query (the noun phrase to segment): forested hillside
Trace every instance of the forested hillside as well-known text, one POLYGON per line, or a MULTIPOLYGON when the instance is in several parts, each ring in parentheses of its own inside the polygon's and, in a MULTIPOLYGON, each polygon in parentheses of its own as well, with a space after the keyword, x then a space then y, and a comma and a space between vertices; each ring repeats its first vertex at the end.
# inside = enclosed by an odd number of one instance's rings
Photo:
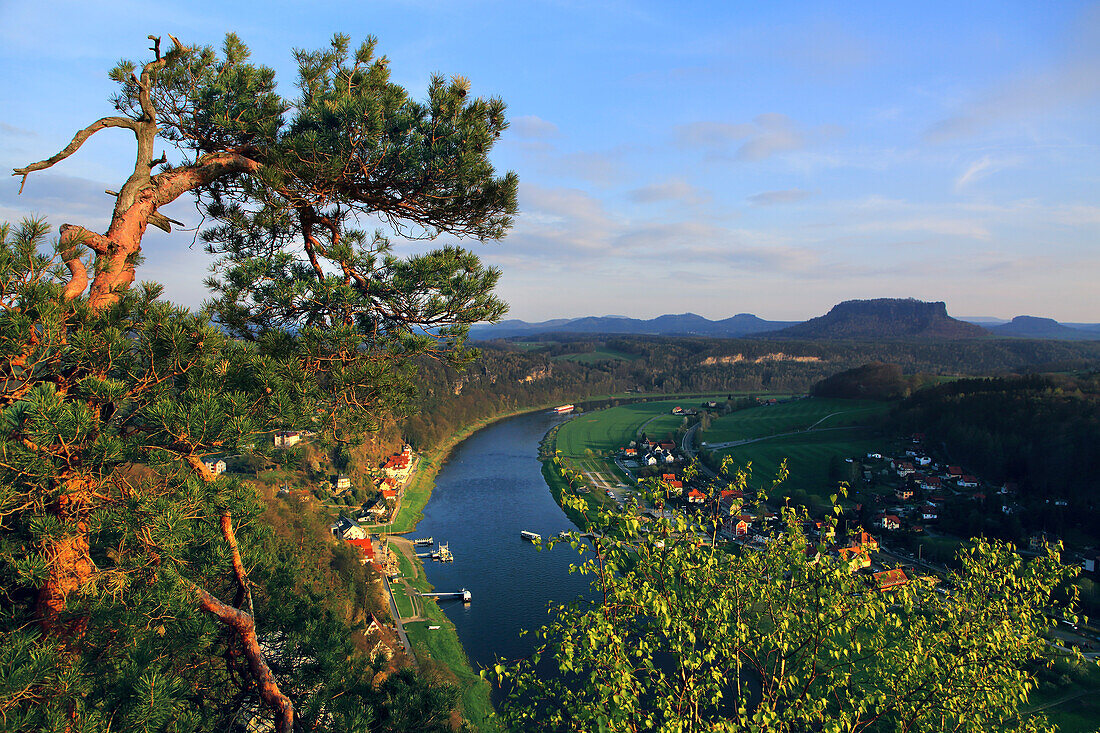
POLYGON ((1042 375, 988 379, 965 379, 919 391, 903 402, 894 418, 897 431, 927 433, 929 443, 942 446, 950 459, 996 484, 1013 483, 1024 508, 1018 519, 1025 530, 1071 531, 1082 533, 1085 540, 1100 543, 1100 377, 1096 372, 1082 376, 1042 375))
MULTIPOLYGON (((398 429, 417 447, 434 446, 456 429, 488 416, 550 403, 573 402, 620 393, 739 392, 745 391, 808 392, 818 381, 871 362, 890 362, 891 378, 916 387, 931 375, 1012 374, 1056 367, 1100 367, 1100 343, 1014 340, 988 340, 957 342, 812 342, 663 337, 571 338, 559 337, 555 340, 521 342, 497 341, 480 344, 480 356, 462 371, 428 360, 420 364, 417 382, 419 395, 398 429)), ((900 387, 891 395, 905 396, 900 387)))

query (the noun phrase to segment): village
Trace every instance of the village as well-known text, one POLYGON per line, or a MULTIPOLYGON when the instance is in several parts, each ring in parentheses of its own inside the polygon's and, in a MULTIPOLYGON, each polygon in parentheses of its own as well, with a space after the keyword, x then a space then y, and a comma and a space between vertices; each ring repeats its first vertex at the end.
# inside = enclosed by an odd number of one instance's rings
MULTIPOLYGON (((958 465, 935 460, 926 447, 927 435, 917 432, 895 449, 896 456, 874 451, 843 459, 852 477, 851 498, 839 524, 840 537, 825 536, 829 556, 846 565, 850 572, 866 574, 874 585, 885 590, 901 585, 917 575, 935 580, 944 567, 921 556, 920 536, 951 537, 939 528, 941 516, 949 504, 972 502, 984 511, 994 511, 1009 515, 1022 511, 1015 484, 992 485, 958 465), (908 551, 917 539, 916 552, 908 551), (866 529, 879 533, 878 539, 866 529), (889 552, 880 540, 890 546, 889 552)), ((646 475, 669 497, 668 506, 642 507, 642 513, 653 517, 681 512, 694 517, 714 517, 719 519, 718 537, 746 548, 758 550, 774 538, 779 522, 775 512, 766 507, 754 513, 742 509, 755 497, 719 480, 673 441, 651 439, 643 434, 614 453, 615 465, 635 483, 646 475)), ((1061 541, 1051 533, 1041 532, 1030 535, 1024 550, 1034 555, 1061 541)), ((1100 569, 1100 553, 1089 551, 1070 559, 1092 575, 1100 569)), ((623 487, 605 489, 604 493, 618 504, 637 501, 637 494, 623 487)), ((819 543, 824 522, 816 519, 802 526, 808 541, 819 543)), ((676 416, 697 414, 695 409, 676 406, 670 412, 676 416)), ((701 409, 714 409, 715 402, 703 402, 701 409)), ((780 404, 779 400, 760 401, 762 405, 780 404)))

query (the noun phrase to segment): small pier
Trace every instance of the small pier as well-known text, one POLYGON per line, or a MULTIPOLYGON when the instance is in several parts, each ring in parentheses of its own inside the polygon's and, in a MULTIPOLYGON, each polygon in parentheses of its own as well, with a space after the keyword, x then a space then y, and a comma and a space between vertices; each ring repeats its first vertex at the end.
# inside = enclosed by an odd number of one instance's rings
POLYGON ((431 552, 431 558, 441 562, 453 562, 453 556, 449 549, 449 543, 444 543, 439 546, 438 550, 431 552))
POLYGON ((450 598, 460 598, 465 603, 471 602, 472 596, 471 592, 464 588, 457 592, 443 592, 421 593, 421 597, 450 598))

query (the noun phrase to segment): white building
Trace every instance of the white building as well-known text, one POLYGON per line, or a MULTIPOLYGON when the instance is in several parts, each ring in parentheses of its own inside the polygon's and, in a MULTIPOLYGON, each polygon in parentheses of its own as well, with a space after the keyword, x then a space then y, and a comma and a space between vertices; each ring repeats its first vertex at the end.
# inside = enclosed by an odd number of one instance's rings
POLYGON ((301 433, 297 431, 277 431, 274 435, 274 448, 289 448, 299 443, 301 439, 301 433))

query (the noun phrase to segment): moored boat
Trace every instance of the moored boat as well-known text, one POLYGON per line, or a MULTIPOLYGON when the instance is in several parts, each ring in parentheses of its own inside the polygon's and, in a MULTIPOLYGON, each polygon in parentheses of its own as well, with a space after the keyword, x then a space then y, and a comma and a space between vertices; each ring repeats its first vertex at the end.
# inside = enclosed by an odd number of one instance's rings
POLYGON ((522 530, 520 534, 521 534, 521 538, 532 542, 541 541, 541 536, 537 533, 525 530, 522 530))

